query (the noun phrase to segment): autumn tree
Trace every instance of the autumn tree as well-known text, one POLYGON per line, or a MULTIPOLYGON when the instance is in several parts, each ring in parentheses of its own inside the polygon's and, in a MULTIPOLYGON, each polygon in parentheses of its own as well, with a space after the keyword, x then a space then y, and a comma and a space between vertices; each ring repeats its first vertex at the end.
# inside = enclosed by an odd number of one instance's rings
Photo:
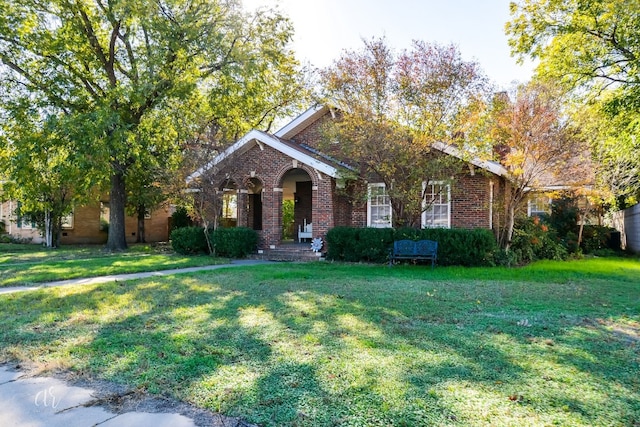
POLYGON ((592 179, 588 153, 571 122, 564 113, 562 96, 554 88, 536 83, 516 87, 515 93, 495 97, 487 111, 488 117, 486 139, 491 145, 508 172, 508 180, 503 197, 505 219, 500 228, 498 238, 502 247, 506 249, 510 247, 516 216, 524 211, 530 194, 537 191, 543 191, 551 185, 563 184, 568 186, 590 184, 592 179))
POLYGON ((640 27, 640 2, 636 0, 581 1, 573 0, 527 0, 511 4, 511 20, 506 27, 512 52, 522 58, 527 56, 539 60, 537 74, 539 78, 558 83, 572 92, 578 105, 578 116, 584 116, 584 110, 588 110, 589 120, 582 120, 588 130, 582 137, 590 139, 594 158, 597 162, 599 180, 606 188, 616 192, 617 199, 633 201, 640 195, 640 164, 637 153, 638 123, 640 119, 640 39, 637 32, 640 27))
MULTIPOLYGON (((415 41, 410 49, 395 55, 383 39, 364 41, 364 47, 359 51, 347 51, 330 67, 321 72, 325 103, 337 108, 341 114, 340 118, 326 134, 327 148, 357 167, 355 175, 346 178, 362 182, 374 179, 384 183, 391 202, 395 226, 419 227, 422 212, 429 207, 431 200, 427 195, 427 183, 444 183, 450 180, 458 163, 450 156, 443 155, 434 147, 440 144, 450 144, 459 139, 469 104, 485 95, 486 80, 476 63, 464 61, 455 47, 415 41)), ((366 185, 355 186, 366 190, 366 185)))
MULTIPOLYGON (((42 100, 40 113, 44 116, 65 115, 90 119, 95 126, 76 143, 86 144, 94 154, 89 161, 82 163, 89 170, 103 170, 109 182, 110 208, 110 223, 107 249, 121 250, 126 248, 124 224, 127 191, 126 180, 134 168, 142 169, 159 141, 140 136, 140 127, 150 115, 160 114, 176 101, 189 98, 195 91, 207 91, 211 103, 226 102, 219 94, 229 94, 228 104, 241 103, 235 97, 244 81, 251 81, 258 104, 272 83, 285 84, 294 78, 296 63, 286 46, 291 37, 291 24, 273 12, 261 11, 252 16, 245 14, 236 0, 200 0, 185 2, 181 0, 97 0, 90 2, 0 0, 0 80, 18 85, 25 89, 15 93, 2 92, 3 109, 24 105, 33 97, 42 100)), ((278 110, 278 105, 270 110, 263 108, 267 101, 251 110, 269 118, 278 110)), ((180 149, 174 141, 161 140, 169 144, 157 153, 180 149)))

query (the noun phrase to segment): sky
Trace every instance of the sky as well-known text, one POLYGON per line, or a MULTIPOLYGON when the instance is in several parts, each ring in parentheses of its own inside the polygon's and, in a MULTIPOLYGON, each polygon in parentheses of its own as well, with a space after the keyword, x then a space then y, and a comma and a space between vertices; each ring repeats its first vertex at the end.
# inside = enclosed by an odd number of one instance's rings
POLYGON ((501 89, 508 89, 514 81, 525 82, 530 79, 534 68, 531 61, 522 66, 516 63, 516 58, 511 57, 504 26, 509 19, 509 0, 281 0, 242 0, 247 11, 264 6, 277 8, 294 23, 295 34, 292 46, 299 60, 319 68, 327 67, 340 57, 344 50, 360 50, 363 46, 363 39, 385 37, 389 46, 398 51, 411 48, 412 39, 447 45, 452 43, 457 46, 464 59, 476 61, 492 81, 501 89))

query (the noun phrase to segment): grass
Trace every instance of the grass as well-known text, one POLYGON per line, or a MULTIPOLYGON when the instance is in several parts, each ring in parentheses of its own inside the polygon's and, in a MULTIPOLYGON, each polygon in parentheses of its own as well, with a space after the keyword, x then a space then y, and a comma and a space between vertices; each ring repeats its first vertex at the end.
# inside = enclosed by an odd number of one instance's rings
POLYGON ((0 287, 7 286, 20 286, 60 280, 118 274, 181 268, 214 264, 223 261, 208 256, 192 257, 178 255, 170 252, 162 251, 148 245, 132 245, 129 251, 125 253, 105 253, 100 246, 73 247, 51 250, 36 245, 0 244, 0 287))
POLYGON ((520 269, 477 269, 367 266, 326 263, 269 265, 91 286, 57 288, 0 296, 0 361, 23 361, 72 370, 82 375, 125 383, 153 393, 162 393, 265 426, 414 426, 418 425, 493 426, 640 426, 640 261, 618 258, 539 263, 520 269))

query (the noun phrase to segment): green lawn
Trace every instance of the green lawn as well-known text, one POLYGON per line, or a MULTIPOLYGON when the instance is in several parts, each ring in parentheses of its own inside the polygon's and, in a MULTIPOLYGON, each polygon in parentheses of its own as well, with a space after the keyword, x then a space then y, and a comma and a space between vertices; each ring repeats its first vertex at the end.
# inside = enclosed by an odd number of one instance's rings
POLYGON ((181 268, 214 264, 226 261, 207 256, 191 257, 178 255, 168 251, 162 251, 147 245, 133 245, 127 253, 105 253, 101 246, 71 247, 53 250, 34 245, 0 244, 0 286, 20 286, 60 280, 118 274, 181 268))
POLYGON ((73 370, 83 375, 125 383, 153 393, 164 393, 208 409, 242 417, 263 426, 623 426, 640 426, 640 260, 616 258, 542 263, 519 269, 479 269, 369 266, 326 263, 265 265, 91 286, 57 288, 0 296, 0 361, 23 361, 73 370))

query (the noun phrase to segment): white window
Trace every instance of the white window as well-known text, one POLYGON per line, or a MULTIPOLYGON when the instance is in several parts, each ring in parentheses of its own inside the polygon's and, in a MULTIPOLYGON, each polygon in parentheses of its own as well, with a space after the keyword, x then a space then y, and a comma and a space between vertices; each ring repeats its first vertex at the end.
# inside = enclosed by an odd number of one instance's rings
POLYGON ((64 229, 73 229, 74 227, 74 217, 73 210, 72 212, 64 216, 62 216, 61 221, 61 228, 64 229))
POLYGON ((31 218, 28 216, 23 215, 22 208, 22 203, 18 201, 17 210, 17 227, 20 228, 27 230, 32 229, 36 226, 35 225, 31 218))
POLYGON ((422 214, 422 228, 450 228, 451 224, 450 185, 439 182, 427 183, 423 182, 424 198, 424 202, 425 209, 422 214))
POLYGON ((392 227, 392 215, 391 202, 384 183, 368 184, 368 195, 367 224, 369 227, 382 228, 392 227))
POLYGON ((549 214, 551 211, 551 199, 548 197, 539 194, 537 195, 533 195, 529 198, 528 205, 528 216, 540 216, 549 214))

